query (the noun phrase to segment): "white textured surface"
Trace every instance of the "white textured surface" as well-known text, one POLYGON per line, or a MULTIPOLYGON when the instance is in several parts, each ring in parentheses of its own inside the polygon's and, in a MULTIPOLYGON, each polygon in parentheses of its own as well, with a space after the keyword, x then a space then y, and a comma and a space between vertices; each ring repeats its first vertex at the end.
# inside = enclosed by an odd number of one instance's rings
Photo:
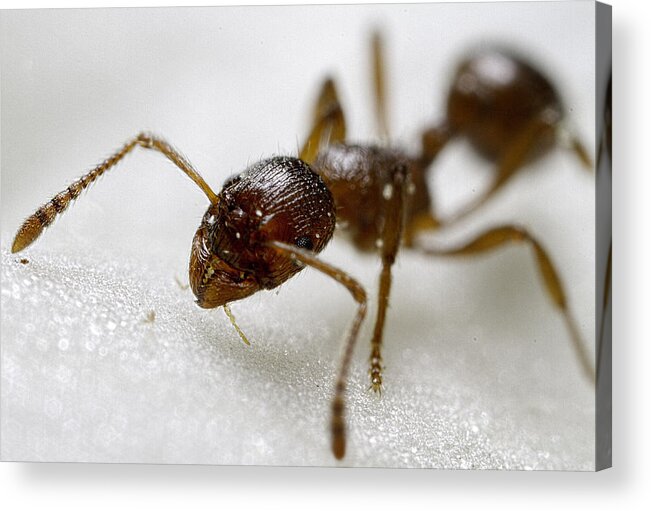
MULTIPOLYGON (((325 465, 333 463, 328 449, 327 416, 338 344, 353 309, 347 294, 319 278, 305 275, 281 291, 233 307, 254 344, 246 348, 220 311, 207 312, 193 305, 190 293, 177 286, 170 271, 137 261, 105 261, 86 252, 83 257, 34 249, 26 266, 4 251, 2 282, 2 451, 3 459, 18 460, 113 461, 187 463, 325 465), (155 311, 155 321, 147 322, 149 311, 155 311)), ((475 468, 590 468, 592 437, 585 429, 591 418, 591 392, 560 357, 567 357, 561 325, 547 329, 560 337, 550 350, 526 334, 509 332, 508 318, 495 318, 492 330, 509 336, 509 342, 490 342, 482 336, 483 327, 464 328, 465 311, 443 314, 428 289, 418 289, 418 274, 411 272, 398 288, 411 295, 410 308, 396 292, 387 341, 387 390, 380 401, 366 390, 365 353, 358 349, 350 391, 350 453, 344 464, 358 465, 475 468)), ((552 314, 543 314, 549 324, 557 323, 552 314)), ((468 307, 478 313, 476 302, 468 307)))
MULTIPOLYGON (((249 160, 295 146, 318 77, 331 68, 342 82, 354 136, 365 135, 364 111, 365 69, 359 69, 368 17, 364 9, 315 11, 293 8, 293 37, 310 43, 281 51, 288 38, 263 32, 277 19, 236 10, 231 20, 223 11, 184 12, 182 25, 174 11, 103 12, 15 13, 16 24, 3 23, 3 38, 16 52, 3 53, 2 214, 2 459, 257 464, 332 465, 327 431, 329 402, 340 341, 354 311, 348 293, 308 270, 275 293, 264 293, 232 307, 254 345, 244 347, 221 311, 202 311, 175 282, 175 276, 184 280, 191 237, 205 206, 198 194, 154 154, 133 155, 120 171, 102 180, 26 254, 27 266, 6 251, 19 220, 139 129, 154 128, 183 150, 214 186, 249 160), (315 43, 302 16, 339 27, 342 37, 315 43), (245 20, 257 38, 242 38, 237 29, 245 20), (272 105, 257 83, 279 92, 272 105), (256 44, 274 45, 260 62, 256 44), (283 56, 277 75, 268 55, 283 56), (65 26, 53 44, 46 34, 65 26)), ((475 262, 438 261, 403 252, 398 261, 386 338, 386 391, 381 400, 367 392, 366 357, 372 320, 367 322, 355 357, 349 394, 349 453, 343 465, 511 468, 593 468, 593 390, 580 378, 562 323, 542 293, 531 258, 524 250, 510 249, 475 262)), ((383 8, 393 57, 395 133, 409 139, 435 108, 431 90, 441 90, 457 54, 480 37, 514 40, 554 65, 564 96, 571 99, 573 119, 586 137, 591 133, 593 96, 579 93, 591 87, 590 67, 579 53, 588 43, 589 27, 568 25, 573 3, 546 16, 495 4, 473 22, 484 24, 484 32, 468 23, 466 14, 446 5, 448 19, 430 10, 434 6, 383 8), (431 36, 430 24, 414 31, 414 19, 430 19, 456 30, 431 36)), ((559 151, 515 181, 494 205, 450 237, 457 240, 495 222, 518 221, 538 235, 558 263, 585 339, 594 338, 593 178, 579 172, 573 160, 559 151)), ((440 174, 432 179, 444 208, 486 180, 483 164, 457 143, 439 161, 440 174)), ((347 269, 375 296, 378 263, 336 240, 323 257, 347 269)))

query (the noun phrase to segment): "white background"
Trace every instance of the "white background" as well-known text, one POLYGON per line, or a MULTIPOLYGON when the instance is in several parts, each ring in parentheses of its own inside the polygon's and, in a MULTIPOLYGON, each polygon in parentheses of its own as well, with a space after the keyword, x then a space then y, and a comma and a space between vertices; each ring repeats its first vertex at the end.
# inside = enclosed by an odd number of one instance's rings
POLYGON ((614 55, 616 122, 621 135, 615 139, 616 169, 630 169, 616 175, 614 195, 614 230, 617 249, 615 263, 615 338, 618 343, 615 361, 615 469, 599 474, 550 474, 390 471, 379 470, 349 471, 250 468, 51 465, 5 465, 1 466, 3 499, 14 498, 16 504, 39 503, 50 507, 53 499, 73 499, 76 507, 91 505, 108 509, 127 504, 163 507, 196 507, 201 504, 212 507, 226 497, 231 508, 255 498, 250 504, 274 508, 269 502, 276 502, 284 508, 297 497, 312 508, 315 500, 325 509, 336 505, 357 506, 367 505, 379 498, 383 504, 392 507, 408 504, 411 498, 422 504, 428 503, 437 507, 474 503, 477 507, 493 501, 495 509, 527 507, 533 509, 593 505, 600 509, 617 505, 631 507, 629 500, 649 491, 643 486, 648 440, 643 434, 648 428, 648 409, 641 406, 649 400, 643 391, 649 388, 648 378, 643 380, 649 348, 640 337, 645 319, 642 293, 633 291, 633 282, 647 282, 641 262, 645 256, 638 237, 643 235, 642 220, 645 216, 645 188, 635 175, 633 161, 641 159, 643 122, 632 123, 632 111, 646 111, 641 92, 644 79, 638 76, 645 48, 642 39, 644 17, 639 15, 639 2, 616 2, 614 16, 614 55))

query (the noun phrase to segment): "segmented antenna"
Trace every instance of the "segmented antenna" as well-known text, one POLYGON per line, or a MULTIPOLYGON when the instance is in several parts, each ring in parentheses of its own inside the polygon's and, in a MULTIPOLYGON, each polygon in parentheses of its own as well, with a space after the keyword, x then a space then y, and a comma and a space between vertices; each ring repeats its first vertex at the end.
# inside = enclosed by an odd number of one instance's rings
POLYGON ((128 154, 136 146, 156 150, 162 153, 199 186, 213 204, 217 202, 218 198, 199 174, 185 158, 165 141, 145 133, 141 133, 127 142, 124 146, 111 156, 39 208, 23 222, 14 239, 12 246, 12 254, 24 249, 34 242, 48 226, 52 224, 57 217, 66 210, 72 201, 76 198, 105 172, 114 166, 128 154))
POLYGON ((12 253, 19 252, 35 241, 47 227, 53 223, 57 216, 65 211, 73 200, 77 198, 83 190, 88 187, 107 170, 113 166, 135 147, 138 139, 133 139, 123 146, 120 150, 62 191, 45 204, 37 209, 33 214, 26 219, 17 232, 12 245, 12 253))

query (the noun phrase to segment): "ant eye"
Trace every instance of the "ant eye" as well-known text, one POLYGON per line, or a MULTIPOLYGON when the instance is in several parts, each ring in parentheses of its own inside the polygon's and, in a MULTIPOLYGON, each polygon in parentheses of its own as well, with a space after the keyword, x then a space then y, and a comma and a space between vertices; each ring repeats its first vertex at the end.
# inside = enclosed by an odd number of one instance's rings
POLYGON ((308 236, 303 236, 299 238, 298 238, 296 242, 296 245, 301 248, 305 249, 310 250, 313 248, 313 243, 310 237, 308 236))

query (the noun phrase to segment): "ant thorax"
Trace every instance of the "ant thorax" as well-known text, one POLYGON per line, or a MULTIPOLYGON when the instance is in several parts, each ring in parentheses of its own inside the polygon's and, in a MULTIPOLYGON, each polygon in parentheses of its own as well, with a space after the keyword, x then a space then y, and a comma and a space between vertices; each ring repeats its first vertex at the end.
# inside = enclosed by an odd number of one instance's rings
POLYGON ((405 194, 406 218, 410 218, 422 211, 430 212, 430 199, 425 180, 425 171, 418 162, 399 149, 389 147, 336 144, 327 147, 320 152, 314 164, 316 171, 321 175, 333 194, 337 210, 337 226, 362 251, 377 251, 381 242, 387 204, 392 198, 395 191, 393 182, 396 172, 401 171, 406 173, 405 194))

